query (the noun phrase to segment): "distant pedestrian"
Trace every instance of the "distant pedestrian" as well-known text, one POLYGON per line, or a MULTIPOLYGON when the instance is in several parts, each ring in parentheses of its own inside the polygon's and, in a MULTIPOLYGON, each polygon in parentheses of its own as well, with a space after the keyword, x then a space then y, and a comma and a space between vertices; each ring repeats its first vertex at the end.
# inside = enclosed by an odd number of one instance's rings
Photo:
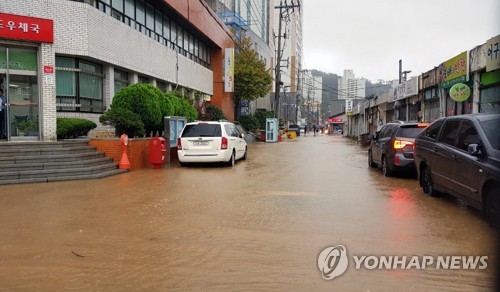
POLYGON ((313 128, 314 136, 316 136, 316 125, 313 125, 313 128))
POLYGON ((307 132, 307 125, 305 125, 304 128, 304 136, 306 136, 307 132))

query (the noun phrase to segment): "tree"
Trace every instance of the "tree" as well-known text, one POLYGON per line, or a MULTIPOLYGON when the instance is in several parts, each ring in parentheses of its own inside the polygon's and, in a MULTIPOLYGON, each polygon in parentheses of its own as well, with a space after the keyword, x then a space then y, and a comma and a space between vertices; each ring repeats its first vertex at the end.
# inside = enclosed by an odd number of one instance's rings
POLYGON ((236 118, 239 114, 239 109, 242 100, 246 100, 251 101, 257 98, 264 96, 269 93, 270 87, 272 83, 272 78, 266 68, 265 60, 260 59, 258 53, 252 49, 253 44, 248 37, 243 37, 236 42, 237 46, 237 49, 235 53, 235 68, 234 75, 235 79, 234 84, 234 96, 235 112, 236 118))
POLYGON ((126 134, 131 137, 139 137, 143 136, 145 132, 144 125, 138 115, 129 110, 122 108, 117 107, 113 107, 106 112, 100 116, 99 120, 102 124, 106 125, 110 125, 115 127, 115 135, 119 137, 122 134, 126 134))
POLYGON ((162 110, 164 110, 168 107, 166 104, 162 104, 161 101, 164 97, 164 93, 160 90, 151 84, 133 84, 121 89, 114 97, 111 105, 111 109, 125 109, 130 111, 137 115, 142 121, 147 132, 161 130, 163 121, 162 116, 162 110))

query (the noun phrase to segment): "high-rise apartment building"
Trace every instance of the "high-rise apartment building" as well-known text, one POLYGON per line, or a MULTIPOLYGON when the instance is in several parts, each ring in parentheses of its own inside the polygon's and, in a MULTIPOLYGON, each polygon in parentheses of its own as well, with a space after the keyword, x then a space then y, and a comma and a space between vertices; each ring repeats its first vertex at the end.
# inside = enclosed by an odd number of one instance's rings
MULTIPOLYGON (((254 45, 254 49, 266 63, 266 67, 270 69, 274 67, 274 41, 272 28, 274 19, 273 11, 274 9, 274 0, 205 0, 209 5, 226 25, 234 30, 236 38, 249 37, 254 45)), ((250 103, 243 101, 241 114, 246 114, 253 111, 257 108, 264 108, 270 110, 271 108, 270 96, 268 95, 257 99, 250 103)))
POLYGON ((306 119, 308 125, 319 124, 322 118, 321 115, 321 107, 323 99, 323 90, 322 86, 323 80, 322 76, 314 76, 307 72, 304 72, 303 79, 303 92, 302 90, 303 100, 304 100, 302 110, 300 114, 300 118, 306 119))
POLYGON ((303 96, 306 101, 313 100, 322 103, 322 76, 313 76, 309 74, 304 74, 303 95, 303 96))
POLYGON ((362 78, 355 78, 355 74, 354 74, 353 70, 344 70, 344 75, 339 78, 338 85, 338 99, 344 100, 347 99, 364 99, 365 95, 366 87, 366 79, 362 78))

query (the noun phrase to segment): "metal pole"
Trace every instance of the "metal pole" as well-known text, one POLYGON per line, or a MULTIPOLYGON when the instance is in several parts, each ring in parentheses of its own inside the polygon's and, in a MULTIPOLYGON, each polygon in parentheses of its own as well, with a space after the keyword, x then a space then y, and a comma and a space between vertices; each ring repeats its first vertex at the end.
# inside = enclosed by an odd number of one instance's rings
POLYGON ((279 13, 279 17, 278 38, 278 44, 276 56, 276 66, 275 71, 276 69, 275 75, 276 79, 275 80, 275 116, 279 121, 280 113, 279 115, 280 109, 279 101, 281 78, 280 66, 281 58, 281 42, 282 20, 282 1, 280 2, 279 13))

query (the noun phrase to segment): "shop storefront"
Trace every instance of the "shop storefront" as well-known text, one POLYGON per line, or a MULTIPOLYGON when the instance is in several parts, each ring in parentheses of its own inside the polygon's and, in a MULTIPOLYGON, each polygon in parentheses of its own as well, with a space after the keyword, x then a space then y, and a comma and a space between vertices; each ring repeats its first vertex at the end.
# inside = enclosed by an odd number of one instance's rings
POLYGON ((344 129, 344 125, 346 117, 345 114, 341 114, 341 115, 332 116, 328 118, 328 130, 329 134, 333 135, 334 134, 343 134, 344 129))
POLYGON ((500 113, 500 69, 492 72, 486 72, 481 74, 481 84, 480 95, 479 112, 490 112, 500 113))
POLYGON ((473 112, 473 85, 472 81, 469 81, 469 67, 468 52, 466 51, 440 64, 438 71, 438 81, 441 92, 440 96, 442 97, 445 116, 451 116, 465 114, 469 114, 473 112))
POLYGON ((422 79, 423 108, 422 122, 432 122, 440 117, 440 91, 438 88, 437 76, 438 72, 437 67, 431 70, 422 74, 421 81, 422 79))
POLYGON ((390 102, 386 104, 388 105, 387 106, 385 111, 386 119, 386 123, 390 122, 394 120, 395 120, 394 115, 394 102, 390 102))
POLYGON ((418 97, 419 81, 419 77, 414 77, 409 80, 401 83, 394 89, 394 96, 395 120, 405 121, 416 120, 418 119, 417 115, 419 110, 419 105, 417 105, 418 97))
POLYGON ((42 121, 40 86, 41 77, 40 70, 40 43, 53 43, 53 24, 51 20, 0 13, 0 87, 3 92, 3 105, 0 114, 0 139, 4 141, 13 140, 38 140, 40 136, 40 128, 42 121))
POLYGON ((423 121, 426 122, 431 122, 439 118, 440 116, 440 102, 437 86, 436 88, 432 88, 424 90, 424 112, 423 121))
POLYGON ((486 72, 481 73, 480 78, 481 82, 480 91, 479 112, 491 112, 500 113, 500 57, 498 51, 500 40, 500 35, 487 41, 484 48, 486 57, 486 62, 485 66, 486 72))

